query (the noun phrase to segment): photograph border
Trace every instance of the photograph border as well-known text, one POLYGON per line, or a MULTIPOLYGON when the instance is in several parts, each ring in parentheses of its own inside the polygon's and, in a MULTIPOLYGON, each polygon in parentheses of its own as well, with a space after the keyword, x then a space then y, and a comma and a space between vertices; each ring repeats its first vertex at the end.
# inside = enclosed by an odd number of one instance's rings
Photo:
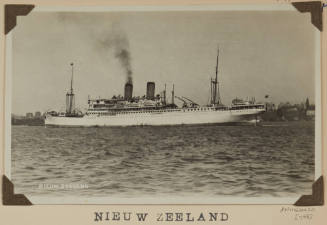
MULTIPOLYGON (((162 201, 157 198, 146 198, 131 200, 131 198, 126 199, 118 198, 89 198, 63 197, 65 198, 57 197, 53 198, 43 197, 37 197, 25 196, 34 204, 126 204, 293 204, 298 205, 302 201, 306 202, 310 201, 302 198, 305 196, 311 196, 311 200, 319 192, 319 199, 323 198, 322 162, 321 115, 321 84, 321 58, 321 43, 322 39, 318 24, 318 28, 315 32, 315 102, 316 106, 315 125, 315 178, 316 182, 313 185, 313 191, 312 195, 306 195, 293 198, 279 198, 281 197, 271 198, 267 197, 249 198, 227 197, 220 200, 204 199, 202 198, 197 200, 192 198, 184 199, 173 198, 173 199, 166 198, 162 201)), ((110 6, 106 7, 92 6, 85 7, 79 6, 65 6, 61 7, 43 6, 37 6, 31 11, 45 11, 49 12, 58 11, 80 12, 87 11, 99 12, 110 11, 197 11, 201 10, 206 11, 215 11, 260 10, 267 10, 271 11, 276 10, 296 10, 292 2, 293 6, 290 4, 284 4, 278 5, 274 4, 270 5, 262 5, 258 4, 254 5, 225 5, 203 6, 110 6)), ((14 192, 6 192, 5 184, 7 176, 9 183, 11 178, 11 102, 12 53, 11 51, 12 45, 12 34, 6 29, 7 33, 5 39, 5 71, 6 88, 5 105, 5 152, 4 156, 5 162, 5 166, 3 182, 3 200, 6 193, 10 193, 14 194, 14 192)), ((313 18, 316 18, 310 10, 312 21, 317 21, 313 18)), ((8 19, 6 14, 6 28, 7 26, 7 21, 13 21, 8 19)), ((13 16, 16 17, 16 15, 25 15, 21 13, 19 13, 13 16)), ((304 11, 308 11, 306 7, 304 11)))

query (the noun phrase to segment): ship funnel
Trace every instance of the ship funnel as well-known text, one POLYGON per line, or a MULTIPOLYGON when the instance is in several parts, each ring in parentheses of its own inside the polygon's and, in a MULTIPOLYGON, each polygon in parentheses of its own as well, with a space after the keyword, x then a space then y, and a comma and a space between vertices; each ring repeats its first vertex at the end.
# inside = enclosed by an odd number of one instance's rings
POLYGON ((154 100, 155 96, 155 83, 153 82, 147 82, 146 98, 146 99, 153 100, 154 100))
POLYGON ((133 89, 133 85, 131 83, 127 83, 125 84, 124 95, 124 99, 127 100, 131 100, 132 98, 133 89))

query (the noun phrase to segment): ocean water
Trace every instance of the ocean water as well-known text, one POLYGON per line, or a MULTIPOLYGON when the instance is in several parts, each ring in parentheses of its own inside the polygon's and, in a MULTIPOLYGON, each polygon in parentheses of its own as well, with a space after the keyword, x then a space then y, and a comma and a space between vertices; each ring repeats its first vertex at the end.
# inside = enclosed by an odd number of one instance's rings
POLYGON ((27 195, 52 197, 59 196, 102 197, 184 196, 189 197, 193 196, 256 197, 285 197, 298 196, 304 193, 311 193, 311 186, 314 180, 314 122, 284 122, 278 123, 264 124, 260 126, 224 126, 210 125, 153 127, 149 126, 141 127, 127 127, 111 128, 107 127, 81 128, 54 128, 19 126, 12 126, 12 180, 15 186, 15 193, 23 193, 27 195))

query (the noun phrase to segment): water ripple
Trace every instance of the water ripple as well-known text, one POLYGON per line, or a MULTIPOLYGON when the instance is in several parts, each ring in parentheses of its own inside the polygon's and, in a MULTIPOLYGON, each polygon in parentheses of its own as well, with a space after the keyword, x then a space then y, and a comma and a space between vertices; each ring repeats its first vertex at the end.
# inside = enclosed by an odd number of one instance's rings
POLYGON ((297 122, 296 123, 272 124, 274 126, 186 126, 111 128, 62 128, 26 127, 12 126, 12 177, 17 193, 47 196, 111 196, 134 197, 159 195, 180 196, 237 196, 241 197, 280 196, 288 197, 311 192, 311 187, 314 177, 314 122, 297 122), (40 183, 55 184, 59 182, 66 184, 77 183, 87 184, 89 189, 67 189, 49 190, 37 188, 40 183))

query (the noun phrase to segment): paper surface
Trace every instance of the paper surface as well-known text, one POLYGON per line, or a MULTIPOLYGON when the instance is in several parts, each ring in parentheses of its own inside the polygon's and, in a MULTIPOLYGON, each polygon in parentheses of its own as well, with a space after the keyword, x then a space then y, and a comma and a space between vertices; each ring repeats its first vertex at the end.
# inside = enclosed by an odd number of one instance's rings
MULTIPOLYGON (((28 213, 29 217, 30 223, 44 223, 47 213, 54 215, 64 215, 67 213, 74 223, 90 224, 96 221, 97 215, 103 214, 103 221, 114 223, 118 221, 122 222, 124 213, 131 213, 131 220, 124 222, 132 224, 137 223, 138 217, 135 213, 149 213, 144 223, 162 222, 161 220, 168 222, 191 223, 185 219, 194 217, 194 222, 201 223, 214 223, 210 221, 210 213, 218 213, 218 221, 222 223, 234 224, 238 224, 245 221, 252 224, 275 224, 277 220, 281 224, 294 224, 306 222, 307 223, 317 224, 322 223, 322 212, 324 207, 308 207, 302 208, 294 207, 290 204, 286 205, 223 205, 224 203, 239 204, 245 204, 250 200, 251 203, 265 204, 265 200, 273 204, 288 203, 295 202, 298 198, 288 198, 288 200, 274 199, 266 197, 258 200, 248 199, 238 199, 234 197, 226 201, 204 200, 202 195, 201 199, 190 198, 180 201, 175 198, 170 203, 183 203, 184 205, 176 206, 178 205, 127 205, 87 206, 55 206, 58 210, 52 211, 54 206, 46 206, 44 205, 28 207, 8 207, 2 206, 1 212, 7 212, 6 216, 10 217, 10 213, 20 214, 28 213), (219 205, 190 205, 190 203, 196 204, 205 203, 213 204, 220 203, 219 205), (75 216, 74 210, 85 211, 85 213, 77 213, 84 216, 75 216), (105 221, 106 212, 110 212, 110 221, 105 221), (182 213, 183 222, 178 222, 180 214, 177 213, 182 213), (266 215, 265 218, 260 218, 256 215, 266 215), (65 207, 69 207, 68 211, 65 207), (44 209, 45 213, 41 213, 44 209)), ((49 201, 46 197, 40 198, 43 204, 47 204, 76 203, 74 204, 89 203, 96 204, 97 200, 99 204, 105 204, 113 198, 103 196, 94 201, 88 197, 83 200, 76 201, 76 198, 64 198, 56 197, 49 201)), ((325 168, 322 158, 317 155, 320 151, 315 151, 315 178, 317 179, 326 170, 321 170, 321 167, 325 168)), ((230 6, 224 6, 226 10, 242 10, 244 6, 230 6)), ((274 6, 264 6, 268 9, 281 10, 283 7, 273 2, 274 6)), ((320 50, 324 58, 325 51, 323 50, 324 46, 314 45, 318 55, 320 50)), ((10 176, 12 167, 5 163, 5 174, 10 176)), ((320 92, 324 93, 324 86, 322 86, 322 92, 319 88, 315 88, 316 100, 317 102, 317 96, 320 92)), ((119 6, 117 10, 120 11, 130 10, 129 6, 119 6)), ((175 6, 167 6, 161 9, 165 11, 172 10, 175 6)), ((55 10, 66 10, 70 11, 69 8, 59 6, 55 10)), ((320 138, 317 134, 317 120, 316 123, 316 147, 320 138)), ((147 203, 156 204, 156 196, 150 201, 142 203, 147 203)), ((208 6, 202 5, 196 9, 208 10, 208 6)), ((16 224, 16 219, 8 218, 9 223, 16 224)), ((48 6, 43 8, 51 12, 54 7, 48 6)), ((95 8, 92 10, 103 12, 104 8, 95 8)), ((158 9, 154 5, 146 9, 149 10, 158 9)), ((131 202, 131 198, 121 202, 125 204, 131 202)), ((319 60, 316 60, 315 67, 320 67, 319 60)), ((319 105, 316 101, 316 114, 319 110, 319 105)), ((137 6, 136 10, 145 10, 141 6, 137 6)), ((164 201, 158 203, 169 203, 169 197, 164 201)), ((320 83, 324 83, 325 78, 322 75, 320 83)), ((325 65, 322 65, 322 73, 324 73, 325 65)), ((38 202, 38 197, 34 197, 34 201, 38 202)), ((323 98, 322 110, 325 106, 323 98)), ((8 160, 8 154, 3 158, 8 160)), ((177 9, 182 11, 183 7, 177 9)), ((314 39, 319 42, 319 38, 314 39)), ((8 135, 7 130, 4 134, 8 135)), ((119 203, 120 199, 115 202, 119 203)), ((210 10, 214 10, 211 6, 210 10)), ((6 45, 2 42, 4 47, 6 45)))

